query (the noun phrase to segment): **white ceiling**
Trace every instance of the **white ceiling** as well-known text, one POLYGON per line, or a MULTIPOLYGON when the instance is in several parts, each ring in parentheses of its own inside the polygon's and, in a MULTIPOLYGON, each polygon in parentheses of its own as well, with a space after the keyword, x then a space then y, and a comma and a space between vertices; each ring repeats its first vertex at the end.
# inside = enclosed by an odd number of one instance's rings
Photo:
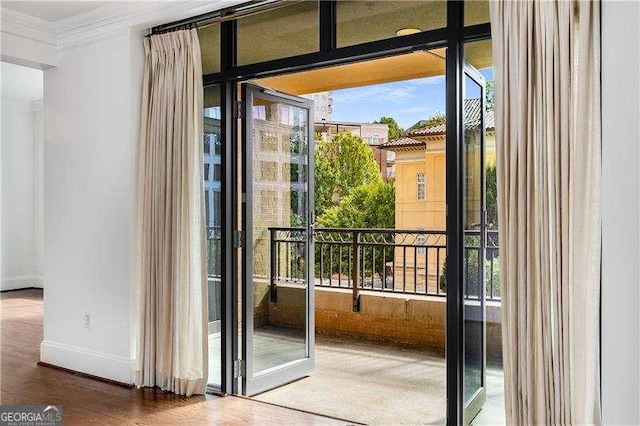
POLYGON ((43 99, 43 71, 31 68, 24 67, 4 62, 1 62, 0 68, 1 78, 1 85, 0 87, 2 99, 18 100, 23 101, 34 101, 43 99))
POLYGON ((54 22, 68 18, 88 12, 109 4, 111 2, 99 1, 34 1, 25 0, 21 1, 0 1, 2 7, 18 12, 29 15, 49 21, 54 22))

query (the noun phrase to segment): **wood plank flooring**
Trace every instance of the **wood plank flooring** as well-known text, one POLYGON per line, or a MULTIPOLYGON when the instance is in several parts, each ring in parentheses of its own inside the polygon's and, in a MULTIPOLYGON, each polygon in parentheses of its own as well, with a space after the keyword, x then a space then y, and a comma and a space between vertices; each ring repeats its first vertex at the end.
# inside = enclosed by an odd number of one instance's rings
POLYGON ((39 345, 42 339, 42 325, 43 307, 41 290, 23 290, 1 293, 0 302, 1 329, 0 334, 0 404, 54 404, 63 406, 65 425, 85 425, 90 424, 109 425, 132 424, 140 425, 199 424, 256 424, 260 425, 277 424, 281 425, 346 424, 332 419, 274 406, 246 399, 234 397, 218 397, 210 395, 186 398, 153 389, 142 389, 128 388, 76 375, 71 373, 37 365, 39 358, 39 345))

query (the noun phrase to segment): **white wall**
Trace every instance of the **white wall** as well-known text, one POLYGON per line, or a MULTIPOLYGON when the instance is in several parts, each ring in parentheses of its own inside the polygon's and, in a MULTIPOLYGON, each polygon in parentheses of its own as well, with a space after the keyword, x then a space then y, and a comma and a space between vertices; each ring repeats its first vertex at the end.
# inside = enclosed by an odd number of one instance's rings
MULTIPOLYGON (((133 39, 128 33, 94 43, 60 52, 60 66, 45 71, 44 119, 45 123, 45 276, 47 284, 44 301, 44 340, 41 346, 41 361, 124 382, 130 382, 131 320, 130 310, 131 282, 132 195, 133 157, 137 139, 137 125, 140 102, 143 55, 133 55, 133 39), (85 314, 90 314, 90 325, 85 327, 85 314)), ((140 45, 143 38, 137 37, 134 44, 140 45)))
POLYGON ((0 290, 9 290, 30 287, 42 287, 43 283, 42 256, 43 252, 42 227, 42 158, 38 155, 42 150, 42 122, 41 107, 43 80, 42 72, 10 64, 2 63, 1 130, 1 153, 2 187, 1 201, 2 209, 1 243, 2 257, 0 290))
POLYGON ((134 332, 132 325, 133 265, 133 197, 135 152, 138 143, 144 57, 142 30, 160 23, 195 15, 239 1, 226 0, 217 2, 184 2, 134 3, 124 8, 114 4, 109 7, 118 13, 109 19, 96 20, 95 30, 79 21, 78 30, 58 37, 66 41, 57 49, 58 66, 44 71, 44 162, 45 250, 44 339, 41 345, 41 361, 121 382, 132 382, 131 372, 134 332), (85 314, 90 314, 90 327, 85 327, 85 314), (138 12, 127 13, 127 7, 134 5, 138 12))
POLYGON ((602 112, 603 138, 602 143, 603 187, 602 307, 602 402, 604 423, 609 425, 640 424, 640 225, 640 78, 640 4, 636 2, 604 1, 602 5, 602 112))

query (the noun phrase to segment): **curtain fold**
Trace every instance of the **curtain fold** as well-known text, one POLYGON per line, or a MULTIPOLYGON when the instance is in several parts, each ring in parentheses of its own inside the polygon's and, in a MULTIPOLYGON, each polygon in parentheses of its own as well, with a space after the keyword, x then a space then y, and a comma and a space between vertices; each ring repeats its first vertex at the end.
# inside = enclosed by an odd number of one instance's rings
POLYGON ((495 107, 500 249, 503 290, 503 348, 507 424, 600 424, 599 331, 601 218, 600 213, 600 6, 598 1, 519 1, 490 1, 495 83, 495 107))
POLYGON ((207 294, 202 135, 203 96, 201 59, 197 31, 192 29, 151 36, 145 39, 146 62, 137 173, 136 200, 136 305, 138 309, 136 343, 135 382, 138 387, 158 386, 165 390, 184 395, 204 393, 208 375, 207 332, 207 294))

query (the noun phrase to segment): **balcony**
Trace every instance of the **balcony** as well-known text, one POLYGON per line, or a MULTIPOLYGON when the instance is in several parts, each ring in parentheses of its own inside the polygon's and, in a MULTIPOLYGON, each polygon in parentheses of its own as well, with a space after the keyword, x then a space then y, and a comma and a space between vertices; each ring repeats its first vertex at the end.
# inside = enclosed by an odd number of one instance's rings
MULTIPOLYGON (((315 249, 314 270, 316 331, 320 333, 350 335, 392 342, 403 342, 418 346, 425 346, 444 354, 445 342, 446 293, 446 233, 442 231, 320 228, 314 232, 315 249)), ((305 261, 304 228, 282 228, 274 227, 270 230, 271 258, 270 276, 263 280, 263 293, 269 295, 271 304, 269 318, 280 326, 301 327, 304 316, 305 261), (287 297, 277 297, 284 292, 287 297)), ((486 242, 485 283, 487 327, 487 349, 496 356, 501 353, 499 259, 497 231, 488 231, 486 242)), ((472 306, 476 300, 479 308, 479 276, 478 260, 480 238, 478 231, 470 231, 465 236, 465 292, 467 305, 472 306)))
MULTIPOLYGON (((446 263, 446 231, 319 228, 314 231, 314 265, 316 356, 316 372, 310 377, 257 396, 260 400, 368 423, 412 423, 412 419, 430 423, 442 423, 444 418, 445 396, 445 357, 447 268, 446 263), (368 395, 364 400, 357 395, 368 395)), ((268 349, 262 352, 278 359, 290 353, 292 344, 299 340, 305 321, 306 261, 305 228, 272 227, 254 243, 256 251, 270 254, 263 261, 268 263, 267 274, 256 274, 253 279, 257 344, 268 349)), ((502 393, 502 359, 498 235, 496 231, 487 231, 484 273, 487 327, 486 338, 487 357, 488 403, 501 407, 502 393)), ((480 305, 477 297, 479 280, 478 255, 480 251, 479 231, 470 231, 465 236, 465 284, 466 304, 471 310, 480 305)), ((210 300, 219 300, 220 290, 219 265, 210 265, 210 300)), ((212 227, 208 232, 210 257, 215 260, 220 249, 220 232, 212 227)), ((217 322, 216 303, 210 303, 210 320, 217 322)), ((212 340, 211 352, 215 354, 220 342, 212 340)), ((220 365, 211 363, 210 370, 216 372, 220 365)))
MULTIPOLYGON (((315 249, 314 270, 316 331, 321 334, 355 336, 391 342, 399 342, 428 347, 444 354, 445 344, 447 270, 446 261, 446 233, 442 231, 415 230, 318 228, 314 232, 315 249)), ((302 327, 305 316, 304 290, 306 285, 305 271, 304 228, 271 227, 269 231, 270 276, 255 276, 256 308, 269 324, 291 327, 302 327)), ((484 271, 487 329, 487 345, 488 357, 501 358, 501 327, 498 232, 488 230, 486 240, 486 259, 484 271)), ((219 227, 207 227, 209 267, 209 312, 210 328, 215 328, 220 319, 219 302, 221 297, 219 256, 221 236, 219 227)), ((479 275, 478 258, 480 240, 478 230, 465 233, 465 292, 467 304, 471 306, 477 301, 479 275)))

